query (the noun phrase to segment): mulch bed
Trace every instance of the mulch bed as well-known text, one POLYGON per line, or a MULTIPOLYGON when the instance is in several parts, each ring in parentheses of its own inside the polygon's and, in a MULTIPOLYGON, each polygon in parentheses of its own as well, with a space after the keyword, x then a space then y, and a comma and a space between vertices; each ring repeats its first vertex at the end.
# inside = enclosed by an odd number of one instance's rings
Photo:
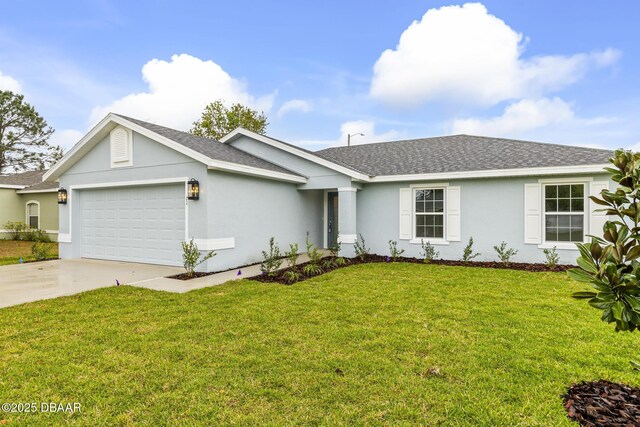
POLYGON ((603 427, 607 426, 620 427, 640 426, 640 389, 624 385, 601 380, 596 382, 584 382, 570 387, 564 398, 565 406, 569 418, 583 426, 592 427, 603 427))
POLYGON ((175 275, 170 276, 166 276, 166 278, 181 280, 185 281, 214 274, 216 273, 212 272, 194 272, 192 276, 190 276, 186 273, 182 273, 175 275))
MULTIPOLYGON (((519 270, 533 272, 561 272, 576 267, 572 265, 558 265, 552 270, 544 264, 514 263, 505 264, 498 262, 479 262, 471 261, 467 262, 450 260, 432 260, 429 264, 451 266, 458 266, 488 268, 519 270)), ((371 263, 397 262, 425 264, 423 259, 419 258, 400 257, 397 261, 392 261, 391 257, 371 254, 362 259, 358 258, 346 258, 346 264, 339 266, 335 266, 328 268, 323 268, 323 272, 318 275, 324 274, 337 269, 353 265, 371 263)), ((292 283, 286 281, 284 274, 290 268, 286 268, 278 271, 275 275, 271 276, 263 274, 249 278, 249 279, 267 283, 279 283, 288 285, 292 283)), ((295 283, 306 280, 317 275, 307 275, 303 273, 303 268, 307 263, 298 264, 298 270, 301 275, 299 280, 295 283)))

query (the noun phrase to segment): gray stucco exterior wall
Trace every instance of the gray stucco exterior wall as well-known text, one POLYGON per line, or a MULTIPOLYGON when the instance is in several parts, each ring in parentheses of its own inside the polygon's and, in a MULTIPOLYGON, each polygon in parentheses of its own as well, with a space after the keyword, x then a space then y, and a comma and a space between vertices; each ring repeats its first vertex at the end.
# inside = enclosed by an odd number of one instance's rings
POLYGON ((305 234, 309 233, 310 241, 322 248, 322 236, 323 192, 318 190, 298 190, 296 184, 210 170, 206 188, 201 189, 208 195, 207 233, 209 239, 235 238, 235 248, 218 250, 216 256, 209 261, 206 268, 210 271, 216 271, 261 261, 261 250, 268 250, 269 238, 273 236, 282 251, 289 250, 289 243, 298 243, 300 251, 305 252, 305 234))
MULTIPOLYGON (((536 263, 544 262, 543 250, 535 244, 524 244, 524 183, 538 183, 538 176, 528 178, 506 178, 448 181, 449 186, 460 186, 461 210, 461 240, 444 245, 434 245, 440 254, 439 258, 455 260, 461 259, 463 250, 472 236, 474 240, 474 250, 482 254, 474 260, 489 261, 497 261, 497 254, 493 247, 504 241, 519 252, 512 261, 536 263)), ((384 183, 364 185, 363 190, 357 192, 357 230, 365 239, 372 252, 383 255, 389 255, 389 240, 398 240, 398 247, 405 250, 404 256, 420 256, 421 244, 399 239, 399 189, 416 183, 404 183, 384 183)), ((578 254, 577 250, 557 249, 561 263, 574 264, 578 254)), ((592 175, 593 181, 608 181, 607 175, 592 175)), ((610 188, 615 188, 611 182, 610 188)))

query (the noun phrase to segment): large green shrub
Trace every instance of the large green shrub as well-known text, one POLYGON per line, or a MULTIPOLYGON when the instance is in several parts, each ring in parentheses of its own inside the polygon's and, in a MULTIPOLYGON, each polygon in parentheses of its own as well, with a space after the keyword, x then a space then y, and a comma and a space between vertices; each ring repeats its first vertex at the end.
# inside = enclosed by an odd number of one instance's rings
POLYGON ((614 192, 603 190, 599 197, 591 196, 591 200, 604 208, 600 209, 613 217, 603 225, 603 236, 592 236, 590 243, 576 243, 581 255, 577 260, 579 268, 568 270, 569 276, 579 281, 588 283, 595 291, 573 293, 574 298, 587 299, 590 305, 602 311, 602 320, 608 323, 615 323, 615 331, 634 331, 640 326, 640 264, 638 260, 640 254, 640 153, 616 149, 614 157, 609 160, 614 165, 605 169, 611 174, 611 179, 619 185, 614 192))

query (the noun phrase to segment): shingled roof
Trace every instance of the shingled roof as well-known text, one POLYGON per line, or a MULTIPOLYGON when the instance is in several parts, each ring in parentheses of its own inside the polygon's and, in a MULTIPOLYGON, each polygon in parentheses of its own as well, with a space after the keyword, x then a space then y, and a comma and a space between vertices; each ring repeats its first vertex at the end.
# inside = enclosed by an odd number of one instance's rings
POLYGON ((259 168, 271 171, 301 176, 300 174, 238 149, 230 145, 209 138, 197 136, 189 133, 161 126, 118 114, 114 114, 171 140, 208 157, 211 159, 259 168))
POLYGON ((30 171, 5 175, 0 175, 0 186, 22 187, 21 190, 36 191, 43 191, 57 188, 57 183, 42 182, 42 177, 46 170, 40 170, 36 171, 30 171))
POLYGON ((47 170, 39 170, 37 171, 30 171, 18 173, 4 175, 0 175, 0 184, 16 186, 28 186, 36 184, 42 181, 42 176, 47 170))
POLYGON ((465 135, 446 136, 357 145, 348 147, 335 147, 314 152, 318 156, 373 176, 421 174, 491 170, 586 165, 598 165, 607 163, 614 152, 607 150, 488 137, 465 135))

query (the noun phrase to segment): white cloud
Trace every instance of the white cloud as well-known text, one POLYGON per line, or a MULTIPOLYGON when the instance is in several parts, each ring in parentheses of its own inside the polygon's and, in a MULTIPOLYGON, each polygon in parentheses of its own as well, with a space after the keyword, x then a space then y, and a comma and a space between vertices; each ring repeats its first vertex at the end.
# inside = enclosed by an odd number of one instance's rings
POLYGON ((261 111, 270 111, 276 93, 257 98, 248 93, 245 83, 233 78, 217 64, 210 60, 205 61, 187 54, 172 55, 170 62, 154 59, 146 63, 142 69, 143 80, 148 84, 148 91, 140 93, 133 93, 114 101, 107 105, 94 108, 90 117, 91 123, 97 122, 110 112, 120 113, 144 120, 183 130, 189 129, 194 121, 199 119, 204 107, 209 103, 219 99, 229 103, 238 102, 261 111))
POLYGON ((379 133, 376 132, 375 121, 361 120, 351 121, 342 123, 340 127, 340 135, 337 139, 331 140, 302 140, 293 142, 297 145, 315 149, 320 149, 330 147, 347 146, 348 134, 352 134, 351 141, 351 145, 358 145, 368 143, 383 142, 401 139, 403 134, 395 130, 379 133), (365 134, 363 136, 355 134, 359 133, 365 134))
POLYGON ((22 93, 22 87, 20 83, 14 78, 8 75, 4 74, 0 70, 0 90, 6 90, 11 91, 15 93, 22 93))
POLYGON ((299 99, 293 99, 285 102, 278 110, 277 115, 279 118, 283 116, 289 112, 296 111, 305 112, 310 112, 313 108, 312 104, 308 101, 303 100, 299 99))
POLYGON ((49 141, 52 145, 58 145, 62 147, 65 153, 83 137, 85 133, 81 131, 73 129, 65 129, 61 130, 56 130, 51 137, 49 141))
POLYGON ((428 10, 420 21, 415 21, 404 31, 396 48, 384 51, 374 66, 374 74, 370 89, 370 95, 390 105, 405 107, 416 107, 429 100, 441 100, 469 104, 492 105, 504 100, 531 97, 539 97, 548 92, 560 89, 577 81, 591 68, 608 66, 619 58, 620 53, 613 49, 585 54, 542 56, 525 59, 521 57, 524 50, 523 36, 511 28, 502 20, 488 13, 486 7, 479 3, 468 3, 462 6, 450 6, 428 10))
POLYGON ((504 136, 518 134, 522 132, 543 127, 554 124, 570 121, 574 119, 574 113, 570 104, 559 98, 524 99, 507 106, 502 115, 487 119, 471 118, 454 120, 452 126, 452 134, 467 134, 497 136, 504 136))

